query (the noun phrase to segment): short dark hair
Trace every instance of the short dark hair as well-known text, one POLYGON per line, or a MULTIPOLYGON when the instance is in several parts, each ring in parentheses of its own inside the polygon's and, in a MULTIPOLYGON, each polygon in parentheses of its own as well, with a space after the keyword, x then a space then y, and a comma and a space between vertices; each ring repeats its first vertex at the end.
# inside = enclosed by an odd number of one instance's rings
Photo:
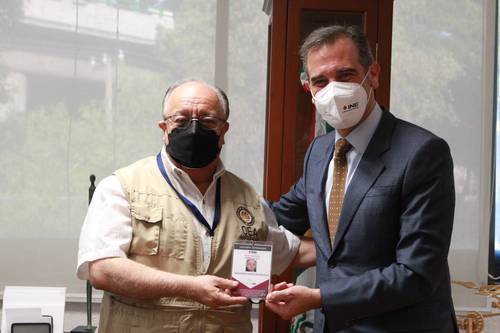
POLYGON ((300 56, 306 74, 309 79, 309 75, 307 65, 307 60, 310 49, 318 48, 324 45, 335 43, 339 38, 346 37, 351 39, 357 48, 360 62, 367 71, 369 67, 373 62, 374 58, 367 39, 362 30, 357 26, 349 26, 333 25, 331 26, 318 28, 309 34, 304 41, 300 49, 300 56))
POLYGON ((228 98, 226 94, 223 90, 216 86, 208 83, 200 79, 190 78, 192 79, 186 79, 178 80, 168 87, 165 93, 164 97, 162 101, 162 116, 164 116, 165 103, 175 89, 185 83, 192 82, 197 82, 205 84, 215 92, 217 96, 219 101, 219 105, 220 109, 224 112, 225 116, 225 120, 227 120, 229 116, 230 111, 228 98))

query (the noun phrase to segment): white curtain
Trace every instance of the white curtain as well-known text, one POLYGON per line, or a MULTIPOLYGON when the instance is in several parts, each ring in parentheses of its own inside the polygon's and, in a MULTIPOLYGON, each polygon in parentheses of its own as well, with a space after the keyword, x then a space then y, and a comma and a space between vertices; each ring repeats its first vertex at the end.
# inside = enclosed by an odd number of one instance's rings
MULTIPOLYGON (((394 4, 391 81, 391 111, 397 116, 425 127, 444 139, 449 143, 454 161, 454 169, 456 196, 455 220, 449 259, 452 279, 483 284, 487 282, 488 236, 491 213, 491 170, 493 135, 493 107, 494 51, 495 1, 467 0, 396 0, 394 4)), ((473 291, 460 286, 453 286, 453 296, 456 308, 484 307, 487 299, 473 295, 473 291)))

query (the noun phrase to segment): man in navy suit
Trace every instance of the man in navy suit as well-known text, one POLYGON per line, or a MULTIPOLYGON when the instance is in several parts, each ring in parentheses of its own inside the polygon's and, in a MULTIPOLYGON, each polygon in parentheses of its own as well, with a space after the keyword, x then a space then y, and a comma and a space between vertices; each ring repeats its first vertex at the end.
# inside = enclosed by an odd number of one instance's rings
POLYGON ((311 228, 316 246, 317 285, 315 289, 284 283, 277 284, 267 298, 267 306, 286 319, 310 309, 316 309, 314 332, 458 332, 451 294, 449 271, 447 258, 452 230, 455 200, 452 157, 445 141, 426 130, 397 118, 377 105, 373 90, 378 88, 380 67, 374 60, 365 36, 357 27, 332 26, 315 30, 306 39, 301 49, 301 55, 308 79, 309 87, 317 111, 336 130, 314 140, 306 153, 302 178, 272 206, 279 223, 297 234, 302 234, 311 228), (344 160, 345 166, 334 161, 341 140, 344 146, 338 158, 344 160))

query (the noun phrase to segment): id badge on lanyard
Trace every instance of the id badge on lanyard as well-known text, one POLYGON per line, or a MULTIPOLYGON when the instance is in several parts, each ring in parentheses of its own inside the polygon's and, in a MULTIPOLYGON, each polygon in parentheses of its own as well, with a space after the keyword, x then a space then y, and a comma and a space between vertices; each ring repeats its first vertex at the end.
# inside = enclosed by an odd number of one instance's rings
POLYGON ((272 243, 268 242, 246 241, 236 241, 233 246, 232 269, 231 279, 239 283, 237 288, 232 291, 232 295, 247 297, 252 303, 264 300, 269 291, 271 279, 272 251, 273 249, 272 243))

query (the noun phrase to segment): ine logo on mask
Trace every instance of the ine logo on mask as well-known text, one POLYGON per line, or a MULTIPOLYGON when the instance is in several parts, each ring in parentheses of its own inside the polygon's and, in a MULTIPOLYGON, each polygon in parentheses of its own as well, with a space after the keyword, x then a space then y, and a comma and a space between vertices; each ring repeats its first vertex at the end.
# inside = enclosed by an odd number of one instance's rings
POLYGON ((316 109, 325 121, 331 126, 336 129, 343 129, 352 127, 359 123, 365 111, 372 90, 370 87, 370 94, 368 97, 362 85, 368 75, 368 71, 361 83, 332 81, 313 96, 313 101, 316 109))

